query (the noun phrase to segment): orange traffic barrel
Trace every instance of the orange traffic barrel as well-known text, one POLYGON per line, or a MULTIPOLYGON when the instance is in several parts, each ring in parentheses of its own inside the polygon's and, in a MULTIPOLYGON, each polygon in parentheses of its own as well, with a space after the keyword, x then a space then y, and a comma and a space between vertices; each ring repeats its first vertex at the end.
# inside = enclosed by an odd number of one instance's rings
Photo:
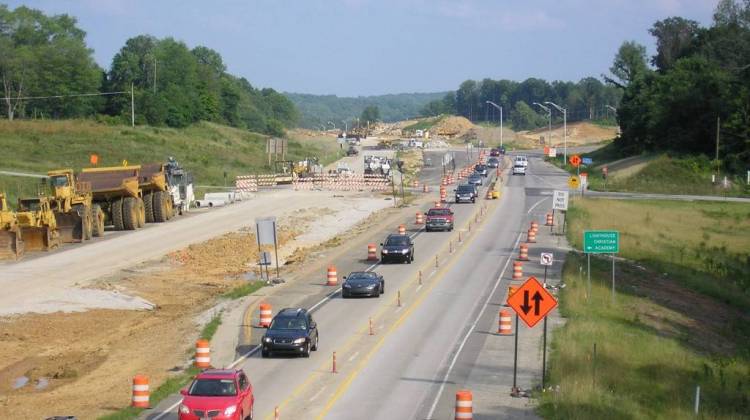
POLYGON ((260 315, 260 319, 259 326, 266 328, 270 326, 272 319, 272 306, 267 303, 262 303, 259 305, 260 315))
POLYGON ((518 260, 523 261, 527 261, 529 260, 528 255, 528 245, 524 244, 520 244, 519 247, 519 255, 518 260))
POLYGON ((423 184, 423 193, 425 193, 429 192, 429 188, 427 184, 423 184))
POLYGON ((434 207, 436 208, 440 208, 441 206, 441 202, 439 201, 435 201, 434 203, 434 207))
POLYGON ((330 265, 327 270, 327 281, 326 285, 330 286, 334 286, 338 284, 337 277, 337 273, 336 268, 334 265, 330 265))
POLYGON ((370 243, 368 244, 367 253, 367 260, 370 261, 377 261, 377 249, 375 244, 374 243, 370 243))
POLYGON ((150 404, 150 399, 149 380, 147 376, 143 375, 137 375, 133 377, 132 386, 132 399, 131 406, 139 408, 149 408, 150 404))
POLYGON ((412 183, 412 185, 414 188, 418 188, 419 186, 419 182, 418 180, 414 180, 412 183))
POLYGON ((492 189, 488 189, 487 191, 486 198, 487 199, 489 200, 493 198, 492 193, 492 189))
POLYGON ((535 234, 538 230, 538 223, 536 221, 532 221, 530 225, 531 228, 534 232, 535 234))
POLYGON ((536 233, 533 229, 529 229, 527 233, 527 243, 535 243, 536 241, 536 233))
POLYGON ((460 390, 456 392, 455 420, 473 419, 473 410, 472 395, 471 391, 467 390, 460 390))
POLYGON ((203 339, 199 339, 196 343, 195 362, 195 366, 201 369, 205 369, 210 367, 210 349, 208 340, 203 339))
POLYGON ((416 219, 415 223, 418 224, 423 224, 424 222, 424 216, 422 212, 417 212, 416 215, 416 219))
POLYGON ((519 261, 514 261, 513 264, 513 273, 512 277, 514 280, 521 279, 522 279, 523 275, 523 268, 522 270, 523 263, 519 261))
POLYGON ((505 310, 499 310, 499 325, 498 334, 505 335, 510 335, 512 332, 511 321, 512 319, 509 311, 505 310))
POLYGON ((398 232, 400 235, 404 235, 406 234, 406 230, 405 225, 401 224, 398 227, 398 232))
POLYGON ((547 213, 546 216, 546 226, 553 226, 554 222, 552 213, 547 213))

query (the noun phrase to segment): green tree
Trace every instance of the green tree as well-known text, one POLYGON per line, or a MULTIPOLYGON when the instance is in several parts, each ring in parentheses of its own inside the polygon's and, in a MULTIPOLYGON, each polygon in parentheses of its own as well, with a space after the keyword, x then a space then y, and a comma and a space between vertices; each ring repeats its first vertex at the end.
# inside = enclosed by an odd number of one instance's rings
POLYGON ((523 101, 517 101, 511 113, 511 120, 514 130, 529 130, 544 126, 547 122, 547 119, 534 111, 530 106, 523 101))
POLYGON ((616 55, 610 71, 614 78, 605 76, 606 81, 620 88, 625 88, 637 78, 644 75, 649 71, 646 59, 646 48, 642 45, 638 44, 633 41, 623 42, 616 55))
POLYGON ((380 121, 381 117, 380 116, 380 111, 378 106, 372 105, 366 107, 362 112, 360 117, 360 121, 364 124, 368 122, 373 123, 380 121))
POLYGON ((697 22, 679 17, 671 17, 663 20, 657 21, 649 31, 650 34, 656 38, 657 51, 657 55, 652 58, 652 64, 656 66, 659 71, 664 72, 673 66, 676 60, 684 56, 688 55, 693 48, 700 32, 699 26, 697 22))

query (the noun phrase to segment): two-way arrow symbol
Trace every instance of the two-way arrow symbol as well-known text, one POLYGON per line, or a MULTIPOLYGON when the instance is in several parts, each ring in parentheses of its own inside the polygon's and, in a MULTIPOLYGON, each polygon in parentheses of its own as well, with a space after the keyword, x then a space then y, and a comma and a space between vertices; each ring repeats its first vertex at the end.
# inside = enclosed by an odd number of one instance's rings
MULTIPOLYGON (((543 299, 542 295, 537 291, 536 292, 531 299, 534 300, 534 305, 533 307, 535 315, 538 316, 540 313, 540 304, 543 299)), ((524 289, 524 303, 520 307, 524 314, 528 314, 532 308, 529 304, 529 291, 524 289)))

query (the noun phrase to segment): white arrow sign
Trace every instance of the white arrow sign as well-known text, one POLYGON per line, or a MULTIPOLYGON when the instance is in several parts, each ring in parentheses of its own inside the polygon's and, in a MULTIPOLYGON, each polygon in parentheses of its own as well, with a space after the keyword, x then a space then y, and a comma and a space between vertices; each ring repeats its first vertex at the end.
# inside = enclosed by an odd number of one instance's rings
POLYGON ((553 254, 551 253, 541 253, 541 265, 550 266, 553 264, 553 254))

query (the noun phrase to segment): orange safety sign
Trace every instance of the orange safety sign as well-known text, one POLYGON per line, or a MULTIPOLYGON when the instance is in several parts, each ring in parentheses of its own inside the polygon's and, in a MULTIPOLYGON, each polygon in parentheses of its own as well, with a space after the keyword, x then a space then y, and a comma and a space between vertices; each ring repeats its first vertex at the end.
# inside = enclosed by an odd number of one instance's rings
POLYGON ((533 327, 548 314, 551 310, 557 306, 557 299, 540 284, 536 278, 532 276, 519 288, 511 295, 507 299, 508 304, 529 327, 533 327))
POLYGON ((99 158, 97 154, 91 154, 90 157, 90 163, 95 166, 99 163, 98 162, 99 158))
POLYGON ((569 162, 570 162, 572 166, 577 167, 580 165, 582 160, 581 159, 579 155, 574 155, 569 158, 569 162))

